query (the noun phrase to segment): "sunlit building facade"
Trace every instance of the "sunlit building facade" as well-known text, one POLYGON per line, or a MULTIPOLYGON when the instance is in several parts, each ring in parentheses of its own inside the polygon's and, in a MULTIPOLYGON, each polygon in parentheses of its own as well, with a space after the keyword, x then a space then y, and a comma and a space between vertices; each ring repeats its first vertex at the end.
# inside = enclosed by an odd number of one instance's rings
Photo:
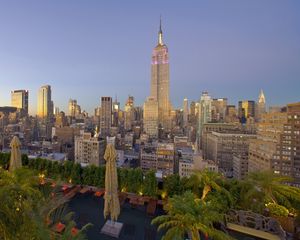
POLYGON ((23 109, 28 115, 28 104, 29 92, 26 90, 13 90, 15 91, 11 91, 11 106, 14 107, 18 108, 19 109, 23 109))
POLYGON ((53 103, 51 99, 51 86, 49 85, 45 85, 40 88, 38 92, 38 103, 37 116, 41 118, 48 118, 52 116, 53 114, 53 103))

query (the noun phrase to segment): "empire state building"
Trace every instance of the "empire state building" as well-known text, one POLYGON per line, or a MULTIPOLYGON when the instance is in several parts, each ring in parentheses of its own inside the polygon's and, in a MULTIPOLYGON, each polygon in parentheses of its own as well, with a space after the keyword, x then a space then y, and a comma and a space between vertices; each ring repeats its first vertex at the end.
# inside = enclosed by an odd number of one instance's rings
POLYGON ((163 42, 163 34, 161 25, 160 21, 160 26, 158 34, 158 42, 155 48, 153 49, 151 67, 151 95, 147 100, 144 105, 144 130, 152 136, 151 132, 159 131, 154 129, 155 126, 156 129, 161 128, 165 131, 169 131, 171 127, 171 104, 169 98, 169 57, 168 50, 167 46, 163 42), (147 117, 151 119, 151 123, 147 121, 147 117), (148 129, 149 125, 152 129, 148 129), (150 113, 150 108, 152 113, 150 113))

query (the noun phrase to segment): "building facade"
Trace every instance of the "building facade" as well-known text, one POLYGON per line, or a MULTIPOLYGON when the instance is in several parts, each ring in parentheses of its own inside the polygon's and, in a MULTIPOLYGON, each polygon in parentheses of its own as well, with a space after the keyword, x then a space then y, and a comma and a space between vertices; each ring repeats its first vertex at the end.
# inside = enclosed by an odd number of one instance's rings
POLYGON ((37 116, 41 118, 50 118, 53 114, 53 103, 51 97, 51 86, 49 85, 45 85, 40 88, 38 92, 38 103, 37 116))
POLYGON ((26 90, 13 90, 15 91, 11 91, 11 106, 14 107, 18 108, 19 109, 23 109, 28 115, 28 106, 29 92, 26 90))
POLYGON ((98 166, 102 164, 104 164, 105 141, 97 136, 92 136, 91 133, 84 133, 80 136, 75 136, 75 162, 80 164, 84 166, 89 165, 93 165, 98 166))
POLYGON ((100 130, 101 136, 105 137, 110 135, 110 129, 112 125, 112 98, 110 97, 101 97, 101 107, 100 126, 100 130))

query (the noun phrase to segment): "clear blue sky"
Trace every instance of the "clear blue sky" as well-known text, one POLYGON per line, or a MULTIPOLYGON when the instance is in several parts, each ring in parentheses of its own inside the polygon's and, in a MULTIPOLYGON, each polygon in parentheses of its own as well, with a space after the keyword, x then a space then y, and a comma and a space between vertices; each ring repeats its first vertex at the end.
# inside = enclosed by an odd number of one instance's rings
POLYGON ((247 0, 165 1, 146 1, 50 0, 46 1, 36 0, 0 1, 0 105, 10 105, 10 91, 14 89, 29 89, 31 113, 36 111, 36 101, 38 88, 46 83, 52 86, 54 104, 65 111, 69 98, 77 99, 82 108, 90 112, 100 103, 100 96, 106 95, 113 96, 117 95, 123 105, 129 93, 134 96, 137 104, 142 104, 150 91, 150 71, 151 51, 156 44, 160 13, 163 20, 164 41, 169 46, 170 60, 170 90, 173 106, 181 106, 184 97, 194 100, 199 99, 202 91, 207 90, 215 97, 228 97, 230 102, 235 104, 242 99, 257 99, 260 89, 264 90, 269 105, 283 104, 300 100, 300 0, 247 0))

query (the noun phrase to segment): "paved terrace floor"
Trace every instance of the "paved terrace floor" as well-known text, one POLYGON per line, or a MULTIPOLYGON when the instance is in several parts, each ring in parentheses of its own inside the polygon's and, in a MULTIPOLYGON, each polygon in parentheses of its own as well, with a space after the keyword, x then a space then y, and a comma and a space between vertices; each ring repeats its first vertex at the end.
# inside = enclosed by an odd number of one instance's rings
MULTIPOLYGON (((92 193, 84 193, 86 194, 77 193, 70 201, 68 204, 68 211, 71 211, 75 213, 75 222, 77 223, 77 227, 80 228, 84 225, 91 222, 94 226, 87 231, 87 235, 89 240, 116 240, 115 238, 105 235, 100 232, 105 222, 103 215, 104 202, 103 197, 97 197, 92 193)), ((156 232, 156 227, 151 224, 152 217, 147 216, 145 206, 140 206, 133 209, 127 201, 121 208, 121 213, 119 217, 118 221, 124 223, 119 239, 124 240, 156 240, 161 239, 162 234, 156 232)), ((162 210, 158 208, 156 211, 156 215, 162 214, 162 210)))

